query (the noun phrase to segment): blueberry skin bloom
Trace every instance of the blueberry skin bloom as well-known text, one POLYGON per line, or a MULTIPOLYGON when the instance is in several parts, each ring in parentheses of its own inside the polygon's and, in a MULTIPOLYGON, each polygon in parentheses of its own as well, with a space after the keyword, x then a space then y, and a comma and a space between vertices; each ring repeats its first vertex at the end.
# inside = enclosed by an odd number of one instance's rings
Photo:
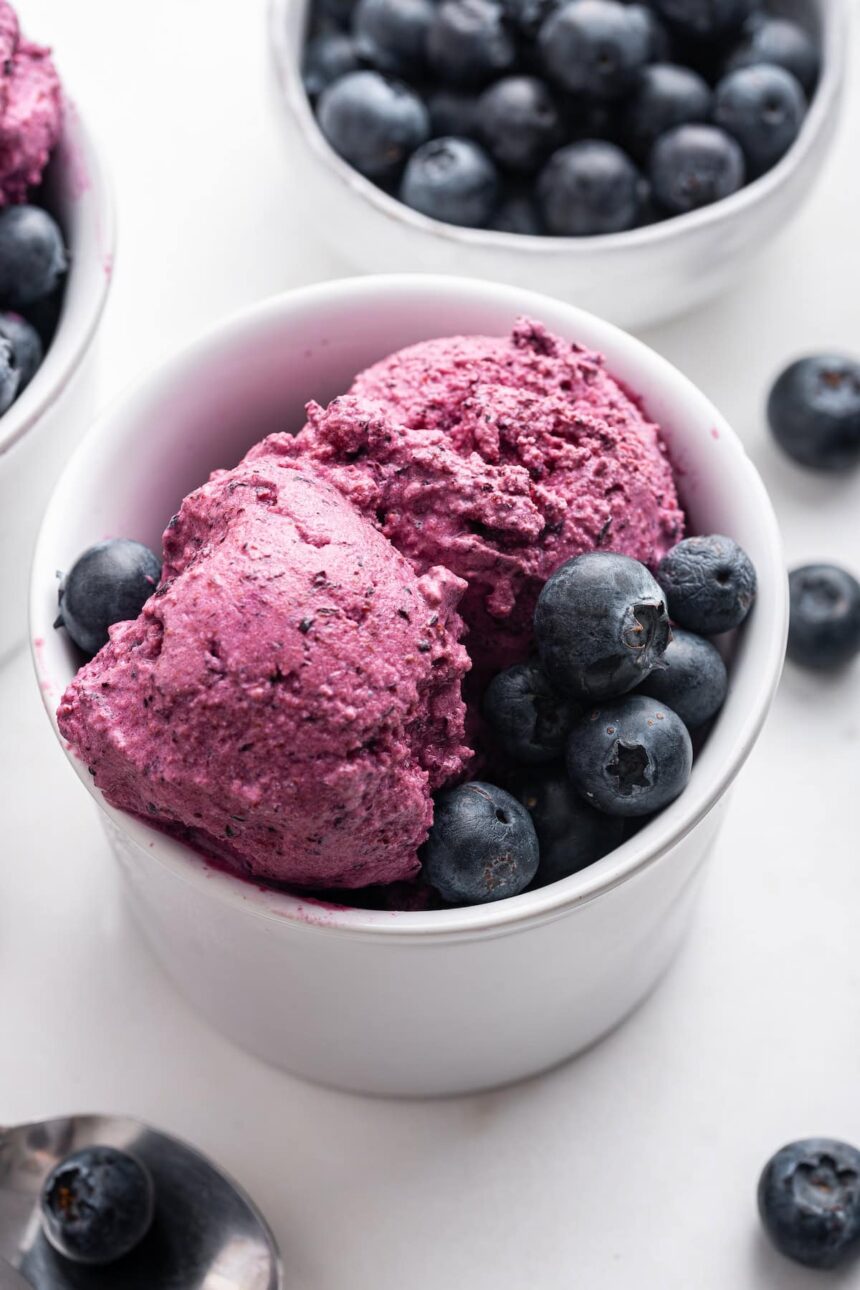
POLYGON ((420 853, 426 879, 446 901, 456 904, 485 903, 503 899, 523 891, 534 878, 539 863, 539 843, 529 812, 509 793, 493 785, 479 781, 473 781, 442 793, 436 798, 433 827, 420 853))
POLYGON ((845 570, 835 565, 817 564, 794 569, 789 575, 790 621, 787 652, 790 659, 801 666, 817 670, 833 670, 851 663, 860 653, 860 582, 845 570))
POLYGON ((586 700, 601 700, 631 690, 661 663, 671 635, 664 593, 646 567, 630 557, 612 553, 591 553, 568 560, 546 582, 537 601, 534 622, 535 637, 541 662, 551 682, 564 693, 586 700))
POLYGON ((549 762, 562 757, 573 718, 572 706, 550 683, 542 669, 535 661, 515 665, 494 677, 487 688, 482 705, 483 714, 502 750, 515 760, 524 764, 536 764, 549 762))
POLYGON ((619 232, 635 227, 639 213, 641 198, 641 176, 626 154, 613 143, 595 140, 586 140, 569 145, 555 152, 539 176, 537 188, 539 202, 546 225, 552 233, 562 236, 586 236, 619 232))
POLYGON ((565 91, 598 99, 618 98, 631 89, 651 54, 652 31, 640 12, 633 11, 615 0, 571 0, 551 15, 541 27, 538 38, 538 50, 547 74, 565 91))
POLYGON ((512 794, 529 810, 540 844, 540 861, 534 885, 544 886, 562 879, 589 866, 618 847, 624 839, 625 827, 623 820, 595 810, 576 792, 562 768, 553 766, 519 771, 510 784, 512 794))
POLYGON ((61 583, 59 594, 59 614, 54 627, 64 627, 77 646, 88 655, 95 655, 108 640, 108 630, 111 625, 136 618, 146 602, 155 590, 161 576, 161 564, 155 554, 142 544, 128 539, 111 539, 93 546, 81 555, 61 583))
POLYGON ((756 6, 757 0, 653 0, 654 7, 661 15, 682 33, 695 39, 709 40, 738 30, 749 17, 756 6))
POLYGON ((33 304, 49 296, 58 286, 68 267, 68 261, 61 232, 55 220, 42 208, 29 205, 9 206, 0 213, 0 305, 17 310, 33 304))
POLYGON ((711 535, 685 539, 669 551, 658 566, 657 579, 667 598, 669 613, 673 621, 693 632, 708 636, 718 634, 738 627, 746 617, 755 599, 757 584, 755 569, 745 552, 730 538, 723 535, 711 535))
POLYGON ((516 172, 529 173, 537 170, 562 140, 562 126, 559 112, 547 85, 537 77, 517 76, 501 79, 483 93, 478 103, 477 117, 480 136, 493 157, 500 165, 516 172))
POLYGON ((764 63, 782 67, 795 76, 807 95, 811 94, 819 77, 821 64, 821 52, 816 42, 801 26, 787 19, 768 16, 754 16, 746 26, 738 43, 726 61, 725 68, 726 73, 745 67, 764 63))
POLYGON ((359 0, 353 16, 353 33, 359 54, 380 71, 406 76, 420 74, 425 65, 427 37, 435 9, 431 0, 359 0))
POLYGON ((409 154, 429 136, 429 119, 427 110, 420 98, 404 85, 386 78, 374 71, 360 70, 346 75, 324 90, 318 101, 317 112, 320 128, 336 152, 363 174, 373 178, 385 177, 396 173, 409 154))
POLYGON ((36 329, 28 322, 15 313, 0 313, 0 336, 8 342, 11 348, 11 357, 12 365, 18 374, 18 395, 26 388, 43 361, 44 353, 42 342, 36 329))
POLYGON ((571 783, 589 803, 608 814, 626 818, 650 815, 676 799, 687 785, 692 767, 692 744, 686 726, 670 708, 639 694, 605 703, 582 718, 573 728, 568 744, 566 764, 571 783))
POLYGON ((860 1152, 848 1144, 828 1139, 809 1139, 789 1144, 776 1153, 766 1165, 758 1184, 758 1208, 765 1231, 776 1248, 788 1258, 811 1268, 833 1269, 858 1252, 860 1240, 860 1152))
POLYGON ((857 466, 860 462, 860 363, 845 355, 823 354, 801 358, 787 367, 774 383, 768 399, 767 414, 770 428, 779 446, 800 464, 817 469, 836 471, 857 466))
POLYGON ((133 1156, 111 1147, 89 1147, 69 1155, 53 1169, 43 1185, 40 1204, 43 1229, 48 1240, 57 1252, 72 1262, 91 1265, 104 1265, 120 1259, 138 1245, 150 1227, 154 1212, 154 1186, 148 1170, 133 1156))
POLYGON ((740 189, 745 182, 746 170, 743 152, 737 142, 723 130, 705 124, 687 124, 670 130, 658 138, 651 153, 649 175, 653 192, 660 205, 671 214, 684 214, 724 199, 740 189))
POLYGON ((717 84, 714 100, 714 123, 724 129, 738 141, 746 158, 749 174, 754 177, 762 174, 775 165, 786 153, 797 138, 806 115, 807 105, 801 85, 791 73, 780 67, 765 65, 756 65, 731 72, 717 84))
POLYGON ((441 0, 427 35, 427 55, 431 68, 442 81, 455 84, 480 86, 512 69, 516 62, 517 53, 515 41, 505 22, 505 15, 501 5, 494 0, 441 0))
POLYGON ((495 207, 498 190, 498 174, 488 154, 474 141, 452 137, 432 140, 416 150, 407 164, 400 187, 400 198, 407 205, 431 218, 465 227, 481 227, 487 224, 495 207))
POLYGON ((704 78, 690 68, 664 63, 655 63, 645 68, 625 109, 623 120, 624 136, 635 155, 644 161, 659 136, 672 128, 689 123, 704 123, 709 120, 712 108, 713 93, 704 78))
POLYGON ((642 684, 638 691, 670 707, 691 731, 701 727, 717 713, 724 703, 728 686, 726 667, 719 652, 712 643, 699 635, 676 628, 663 657, 665 668, 654 670, 642 684))

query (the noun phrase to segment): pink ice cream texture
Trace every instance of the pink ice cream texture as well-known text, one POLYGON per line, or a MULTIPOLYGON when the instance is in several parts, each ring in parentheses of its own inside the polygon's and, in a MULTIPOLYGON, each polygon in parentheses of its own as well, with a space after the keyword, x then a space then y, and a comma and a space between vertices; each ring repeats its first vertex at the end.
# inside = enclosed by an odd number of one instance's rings
POLYGON ((21 35, 15 9, 5 0, 0 0, 0 207, 25 201, 30 189, 38 185, 59 137, 62 117, 62 92, 59 78, 48 49, 28 41, 21 35))
POLYGON ((443 567, 420 574, 329 484, 302 465, 258 460, 218 474, 186 499, 166 532, 163 580, 137 620, 112 627, 108 645, 72 680, 58 710, 60 731, 87 764, 108 801, 167 830, 259 880, 299 885, 357 887, 409 878, 419 870, 417 851, 432 823, 432 792, 461 771, 467 761, 461 681, 468 667, 456 606, 464 585, 443 567))

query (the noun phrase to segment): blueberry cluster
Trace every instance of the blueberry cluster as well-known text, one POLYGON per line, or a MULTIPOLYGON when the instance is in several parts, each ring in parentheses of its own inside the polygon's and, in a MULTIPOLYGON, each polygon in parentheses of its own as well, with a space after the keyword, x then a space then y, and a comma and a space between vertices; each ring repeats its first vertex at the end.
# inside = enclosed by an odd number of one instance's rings
POLYGON ((728 196, 775 165, 796 140, 819 75, 820 53, 812 37, 793 21, 767 14, 757 0, 459 0, 317 0, 303 59, 303 80, 325 138, 347 162, 407 205, 445 223, 523 234, 581 236, 619 232, 700 208, 728 196))
POLYGON ((757 594, 755 570, 743 550, 727 536, 715 535, 685 539, 668 553, 653 576, 640 562, 616 553, 591 553, 567 561, 547 581, 538 600, 533 624, 538 658, 511 667, 491 680, 484 695, 483 712, 494 753, 515 768, 503 776, 506 787, 483 781, 472 781, 438 795, 432 829, 422 853, 425 878, 445 900, 457 904, 484 903, 519 893, 531 884, 546 885, 590 865, 622 842, 627 821, 645 819, 673 801, 687 785, 694 757, 690 731, 703 727, 721 708, 727 689, 726 669, 719 651, 707 637, 739 627, 757 594))
POLYGON ((27 204, 7 207, 0 212, 0 414, 6 411, 31 381, 42 362, 45 350, 55 329, 60 307, 63 281, 68 265, 62 233, 53 217, 40 206, 27 204))

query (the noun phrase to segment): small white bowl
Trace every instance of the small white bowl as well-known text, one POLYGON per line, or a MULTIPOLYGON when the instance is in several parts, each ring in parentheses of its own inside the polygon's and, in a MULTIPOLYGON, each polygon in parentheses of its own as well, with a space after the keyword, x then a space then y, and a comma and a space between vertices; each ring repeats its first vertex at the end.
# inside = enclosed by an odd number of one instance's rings
POLYGON ((695 765, 689 786, 679 800, 601 862, 559 883, 488 906, 398 914, 328 906, 255 886, 214 869, 182 844, 107 806, 81 761, 69 759, 98 804, 139 921, 163 963, 187 996, 217 1027, 252 1052, 305 1077, 348 1088, 390 1094, 442 1094, 499 1084, 546 1068, 579 1050, 613 1027, 649 992, 669 964, 686 930, 703 862, 721 820, 725 794, 757 738, 780 676, 787 623, 787 589, 777 523, 763 486, 736 436, 707 399, 667 362, 635 339, 575 307, 521 290, 461 278, 357 277, 289 293, 238 314, 162 367, 98 421, 67 467, 47 510, 34 561, 31 620, 36 668, 50 718, 79 663, 65 633, 51 631, 56 608, 55 568, 68 567, 81 550, 106 534, 130 536, 157 547, 167 519, 213 468, 233 465, 251 444, 274 430, 301 427, 308 398, 326 401, 347 387, 355 373, 403 345, 456 333, 506 334, 520 313, 542 320, 555 332, 606 353, 609 369, 643 397, 648 411, 663 426, 694 530, 730 533, 747 549, 758 570, 759 599, 739 638, 727 703, 695 765))
POLYGON ((59 324, 40 368, 23 393, 0 418, 0 584, 3 588, 4 612, 0 617, 0 661, 26 639, 28 581, 31 555, 42 512, 64 461, 77 443, 93 413, 92 342, 107 297, 113 270, 115 231, 112 194, 96 149, 74 103, 66 98, 61 136, 47 171, 42 197, 62 226, 69 253, 70 265, 59 324))
POLYGON ((824 71, 799 138, 785 158, 766 175, 719 204, 631 232, 584 238, 537 237, 455 227, 423 216, 382 191, 334 153, 318 126, 301 81, 301 59, 310 0, 270 0, 269 31, 294 199, 304 205, 309 225, 319 230, 347 262, 360 271, 460 273, 547 292, 631 328, 675 315, 704 301, 739 277, 750 260, 771 243, 808 197, 829 149, 839 115, 847 47, 848 0, 777 0, 774 9, 800 19, 821 39, 824 71))

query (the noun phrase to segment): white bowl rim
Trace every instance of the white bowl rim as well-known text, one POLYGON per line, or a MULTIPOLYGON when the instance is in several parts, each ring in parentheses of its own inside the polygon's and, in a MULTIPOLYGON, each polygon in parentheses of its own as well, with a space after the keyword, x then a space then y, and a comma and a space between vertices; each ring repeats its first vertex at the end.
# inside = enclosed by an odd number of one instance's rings
MULTIPOLYGON (((23 393, 0 418, 0 458, 21 440, 56 402, 74 376, 93 339, 106 304, 112 280, 116 250, 116 211, 113 187, 103 159, 103 154, 74 99, 64 92, 62 137, 77 156, 85 158, 88 189, 92 194, 93 214, 103 251, 101 260, 93 274, 94 289, 89 292, 85 310, 72 331, 69 320, 61 314, 57 329, 41 366, 23 393), (62 335, 63 357, 48 367, 51 353, 62 335)), ((69 273, 76 272, 73 262, 69 273)))
POLYGON ((584 904, 627 882, 675 848, 709 813, 725 793, 751 751, 766 718, 781 675, 788 624, 788 591, 779 526, 764 484, 734 431, 710 401, 687 377, 638 338, 578 307, 523 289, 463 277, 415 273, 350 277, 291 290, 246 307, 210 328, 119 397, 97 418, 65 467, 42 520, 32 572, 30 599, 31 653, 46 711, 70 763, 111 824, 185 882, 242 910, 266 919, 352 935, 452 938, 501 933, 561 916, 572 906, 584 904), (564 880, 495 903, 452 909, 415 912, 361 909, 320 903, 311 897, 270 888, 221 870, 184 844, 109 804, 59 733, 56 717, 57 680, 47 669, 40 643, 50 636, 53 615, 45 612, 43 549, 52 545, 52 530, 62 527, 63 509, 80 493, 74 481, 85 481, 101 441, 113 437, 123 420, 125 407, 152 396, 152 386, 169 387, 184 370, 249 333, 308 308, 356 297, 368 303, 421 293, 503 303, 512 311, 540 318, 542 310, 563 311, 591 348, 602 350, 621 343, 651 366, 657 384, 673 385, 701 409, 700 414, 731 455, 735 480, 744 480, 759 519, 767 560, 758 562, 759 581, 775 588, 774 613, 767 619, 755 612, 743 630, 762 640, 764 664, 755 700, 730 736, 723 721, 709 737, 727 743, 718 771, 705 787, 691 783, 682 795, 608 856, 564 880))
POLYGON ((805 157, 816 148, 841 96, 848 46, 849 0, 823 0, 823 40, 821 76, 798 138, 780 162, 767 173, 720 202, 646 226, 622 232, 590 236, 544 236, 459 227, 421 214, 384 191, 342 159, 331 147, 319 127, 301 81, 299 51, 293 48, 288 38, 286 16, 298 0, 269 0, 269 41, 283 102, 315 157, 346 187, 385 217, 439 241, 453 243, 473 250, 488 247, 552 259, 560 257, 591 257, 600 252, 625 254, 696 234, 700 230, 727 222, 733 217, 743 218, 747 211, 765 203, 788 182, 805 157))

